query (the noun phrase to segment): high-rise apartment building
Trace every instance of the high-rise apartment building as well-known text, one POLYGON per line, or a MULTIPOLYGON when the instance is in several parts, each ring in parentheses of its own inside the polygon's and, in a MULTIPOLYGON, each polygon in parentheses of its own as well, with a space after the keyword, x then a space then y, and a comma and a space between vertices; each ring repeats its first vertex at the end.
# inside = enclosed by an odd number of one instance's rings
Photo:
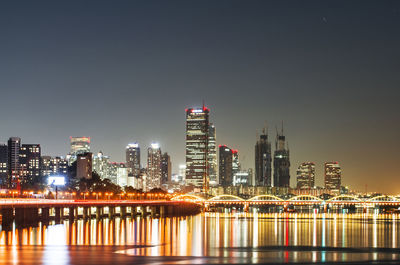
POLYGON ((85 178, 86 179, 91 179, 92 177, 92 153, 88 152, 87 153, 79 154, 77 155, 76 166, 77 170, 76 171, 76 178, 79 179, 85 178))
POLYGON ((3 144, 0 144, 0 186, 1 188, 5 188, 8 187, 8 149, 7 145, 3 144))
POLYGON ((341 183, 341 175, 342 171, 340 166, 338 162, 326 162, 324 165, 325 186, 325 188, 330 190, 331 192, 339 194, 340 193, 341 183))
POLYGON ((46 176, 55 175, 67 176, 68 174, 68 161, 64 157, 60 157, 42 156, 41 159, 41 176, 46 177, 46 176))
POLYGON ((192 108, 186 109, 186 174, 185 178, 188 185, 193 185, 197 190, 201 190, 207 193, 209 185, 208 164, 209 155, 208 157, 209 124, 209 109, 204 106, 201 108, 192 108))
POLYGON ((297 188, 300 189, 309 189, 314 188, 315 184, 315 164, 312 162, 304 162, 298 167, 297 172, 297 188))
POLYGON ((20 172, 21 182, 33 184, 39 180, 41 167, 40 168, 41 152, 41 148, 39 144, 22 144, 20 148, 19 160, 20 172))
POLYGON ((128 174, 137 177, 140 175, 140 148, 138 143, 131 143, 133 144, 128 144, 126 147, 126 166, 128 169, 128 174))
POLYGON ((160 147, 158 143, 152 143, 150 147, 148 149, 147 172, 147 190, 150 190, 154 188, 160 188, 161 186, 161 158, 162 156, 160 147))
POLYGON ((218 171, 217 156, 216 135, 216 130, 214 124, 210 123, 209 125, 208 132, 208 171, 209 181, 210 185, 217 185, 219 181, 218 180, 218 171))
POLYGON ((266 129, 263 129, 263 133, 260 136, 256 143, 255 148, 255 186, 265 186, 270 187, 272 184, 272 161, 271 144, 268 140, 268 135, 266 129))
POLYGON ((163 155, 162 153, 161 166, 161 182, 162 184, 167 183, 171 181, 172 170, 171 165, 171 161, 170 157, 166 151, 163 155))
POLYGON ((18 137, 10 137, 8 141, 8 166, 9 174, 11 182, 11 188, 17 188, 20 181, 20 155, 21 139, 18 137))
POLYGON ((285 137, 283 134, 283 127, 281 133, 277 133, 276 144, 276 149, 274 153, 274 176, 272 186, 277 187, 290 187, 290 174, 289 170, 290 168, 289 151, 286 146, 285 137))
POLYGON ((100 177, 102 179, 109 178, 110 166, 109 156, 105 156, 101 151, 94 156, 93 157, 93 171, 97 173, 100 177))
POLYGON ((220 185, 224 186, 224 187, 233 185, 233 150, 225 145, 220 145, 219 148, 219 175, 220 185))

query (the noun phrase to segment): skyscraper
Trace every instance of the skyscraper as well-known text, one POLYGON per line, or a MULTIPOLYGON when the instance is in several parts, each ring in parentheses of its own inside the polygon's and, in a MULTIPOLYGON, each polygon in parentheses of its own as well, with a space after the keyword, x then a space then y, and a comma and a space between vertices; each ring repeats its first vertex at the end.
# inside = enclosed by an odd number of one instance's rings
POLYGON ((9 175, 11 179, 11 187, 13 188, 17 188, 20 180, 20 155, 21 139, 18 137, 10 137, 8 141, 8 163, 9 175))
POLYGON ((239 161, 239 157, 238 150, 236 149, 232 149, 232 174, 233 176, 238 172, 241 170, 241 166, 239 161))
POLYGON ((186 183, 194 186, 197 190, 201 190, 207 193, 209 185, 208 164, 209 117, 209 109, 204 106, 201 108, 192 108, 186 109, 186 179, 186 183))
POLYGON ((77 156, 78 154, 82 154, 90 152, 90 137, 70 137, 70 154, 73 156, 77 156))
POLYGON ((136 177, 140 175, 140 148, 138 143, 131 143, 133 144, 128 144, 126 147, 126 166, 128 169, 128 174, 136 177))
POLYGON ((208 172, 210 185, 214 185, 218 184, 218 172, 217 155, 216 136, 216 132, 214 124, 210 123, 209 125, 208 132, 208 172))
POLYGON ((272 161, 271 144, 268 140, 268 135, 266 129, 263 129, 263 133, 260 136, 256 143, 255 148, 255 186, 266 186, 270 187, 272 184, 272 178, 271 180, 272 172, 272 161))
POLYGON ((40 168, 41 148, 39 144, 22 144, 20 151, 20 174, 22 182, 33 184, 39 180, 40 174, 40 168))
POLYGON ((325 184, 325 188, 330 190, 335 193, 339 194, 340 193, 341 181, 341 168, 338 162, 326 162, 324 165, 325 184))
POLYGON ((160 188, 161 186, 161 150, 158 143, 152 143, 150 147, 148 149, 147 172, 147 186, 148 190, 150 190, 154 188, 160 188))
POLYGON ((7 145, 3 144, 0 144, 0 187, 4 188, 8 186, 8 149, 7 145))
POLYGON ((101 151, 98 153, 93 158, 93 171, 97 173, 100 177, 101 179, 105 179, 110 177, 108 175, 110 170, 110 165, 109 156, 105 156, 101 151))
POLYGON ((92 177, 92 153, 88 152, 89 153, 78 154, 77 157, 76 164, 77 169, 76 178, 79 179, 83 179, 83 178, 87 179, 91 179, 92 177))
POLYGON ((219 175, 220 185, 224 186, 224 187, 233 185, 233 150, 225 145, 219 145, 219 175))
POLYGON ((312 162, 305 162, 300 165, 299 166, 297 170, 297 188, 300 189, 310 189, 314 187, 315 185, 315 164, 312 162))
POLYGON ((161 183, 163 184, 171 181, 172 168, 171 167, 171 161, 170 157, 166 151, 162 156, 161 165, 161 183))
POLYGON ((281 133, 277 133, 276 144, 276 149, 274 153, 274 176, 272 186, 277 187, 290 187, 290 176, 289 167, 290 169, 289 151, 286 147, 285 137, 283 134, 283 125, 281 133))

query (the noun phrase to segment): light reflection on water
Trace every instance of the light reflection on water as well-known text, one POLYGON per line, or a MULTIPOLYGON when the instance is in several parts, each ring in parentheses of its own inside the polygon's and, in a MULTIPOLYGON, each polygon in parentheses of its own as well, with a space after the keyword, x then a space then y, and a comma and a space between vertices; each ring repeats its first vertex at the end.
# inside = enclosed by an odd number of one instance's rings
POLYGON ((286 262, 320 262, 366 260, 399 260, 399 252, 395 249, 400 247, 398 231, 400 216, 396 215, 376 216, 358 214, 352 215, 324 214, 256 214, 240 213, 234 214, 206 213, 195 216, 151 219, 147 218, 90 220, 86 221, 80 220, 70 223, 66 220, 61 224, 42 225, 19 229, 14 226, 11 231, 0 231, 0 260, 12 260, 16 265, 24 251, 35 252, 35 248, 18 248, 22 246, 43 246, 42 263, 47 264, 69 264, 71 246, 119 246, 118 250, 113 250, 114 255, 139 256, 179 256, 202 257, 221 257, 228 258, 228 262, 242 261, 249 262, 279 261, 286 262))

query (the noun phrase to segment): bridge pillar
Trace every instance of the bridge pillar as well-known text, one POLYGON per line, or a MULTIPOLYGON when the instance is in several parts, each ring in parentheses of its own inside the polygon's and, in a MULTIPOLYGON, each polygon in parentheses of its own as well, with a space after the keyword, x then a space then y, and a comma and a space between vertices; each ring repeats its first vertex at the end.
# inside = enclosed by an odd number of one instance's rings
POLYGON ((33 225, 37 224, 37 223, 39 219, 38 208, 26 208, 25 211, 24 215, 25 221, 26 224, 33 225))
POLYGON ((89 218, 90 218, 90 207, 83 207, 83 220, 85 220, 89 218))
POLYGON ((42 208, 41 209, 41 218, 42 222, 48 223, 49 222, 50 214, 50 208, 46 207, 42 208))
POLYGON ((114 216, 115 214, 115 207, 113 206, 109 206, 108 209, 108 215, 111 220, 114 216))
POLYGON ((166 206, 159 206, 159 211, 160 209, 159 213, 160 217, 164 217, 165 215, 166 210, 165 212, 165 210, 166 206))
POLYGON ((69 207, 69 220, 72 221, 74 220, 75 216, 75 207, 69 207))
POLYGON ((127 213, 127 209, 126 206, 120 206, 120 217, 122 218, 126 217, 127 213))
POLYGON ((63 208, 61 207, 56 207, 54 208, 55 212, 55 220, 56 222, 60 222, 62 218, 63 212, 63 208))
POLYGON ((130 209, 131 213, 130 211, 131 217, 132 218, 134 218, 137 214, 137 207, 135 206, 131 206, 130 209))
POLYGON ((5 209, 1 209, 2 221, 2 226, 7 228, 11 228, 11 226, 13 222, 14 218, 13 209, 11 208, 3 208, 5 209))
POLYGON ((364 204, 363 206, 363 213, 366 214, 367 212, 367 208, 364 204))
POLYGON ((323 207, 323 212, 326 213, 328 212, 328 209, 327 204, 324 204, 323 207))
POLYGON ((16 208, 15 211, 15 222, 17 225, 21 225, 24 224, 25 220, 25 209, 23 208, 16 208))
POLYGON ((96 219, 101 219, 103 215, 103 207, 97 206, 96 209, 96 219))

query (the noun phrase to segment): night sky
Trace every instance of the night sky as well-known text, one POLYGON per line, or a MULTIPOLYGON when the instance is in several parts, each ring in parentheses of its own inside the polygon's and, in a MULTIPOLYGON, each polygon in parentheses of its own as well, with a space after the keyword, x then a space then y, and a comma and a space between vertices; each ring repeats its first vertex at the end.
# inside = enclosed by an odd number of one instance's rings
POLYGON ((369 189, 400 195, 400 132, 399 97, 400 71, 400 1, 182 1, 0 1, 0 140, 5 141, 11 136, 20 136, 24 143, 41 143, 43 155, 65 155, 69 150, 69 136, 92 136, 92 152, 101 150, 114 161, 125 161, 125 145, 138 140, 142 150, 142 161, 145 163, 147 148, 152 141, 158 141, 163 151, 170 152, 174 169, 185 162, 185 108, 201 106, 203 99, 211 111, 211 119, 216 125, 218 143, 238 149, 243 167, 254 167, 254 147, 257 132, 268 122, 270 139, 275 142, 276 128, 284 120, 284 131, 289 142, 291 161, 291 185, 295 186, 297 165, 305 161, 315 161, 317 170, 317 185, 323 185, 323 161, 339 161, 343 169, 342 184, 364 191, 366 183, 369 189))

